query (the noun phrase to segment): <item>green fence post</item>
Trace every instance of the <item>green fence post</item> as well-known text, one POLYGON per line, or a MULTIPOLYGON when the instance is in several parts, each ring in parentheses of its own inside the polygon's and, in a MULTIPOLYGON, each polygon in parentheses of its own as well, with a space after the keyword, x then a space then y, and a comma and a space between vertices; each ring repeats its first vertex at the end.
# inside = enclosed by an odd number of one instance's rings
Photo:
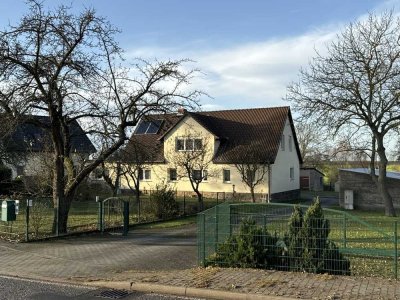
POLYGON ((140 223, 141 209, 141 197, 139 196, 137 205, 139 206, 137 206, 138 212, 138 219, 137 223, 140 223))
POLYGON ((219 234, 218 230, 219 224, 219 208, 217 205, 215 208, 215 240, 214 238, 215 243, 214 248, 216 249, 214 249, 216 252, 218 243, 219 238, 219 234))
POLYGON ((104 224, 103 219, 104 218, 103 213, 104 212, 103 207, 103 201, 100 200, 98 195, 97 197, 96 195, 96 201, 98 204, 98 230, 103 233, 104 230, 103 225, 104 224))
POLYGON ((59 218, 60 220, 59 214, 60 214, 59 210, 60 204, 59 197, 57 197, 57 206, 56 210, 57 208, 56 215, 56 224, 55 233, 58 238, 59 235, 59 218))
POLYGON ((128 201, 124 201, 123 204, 123 236, 127 236, 128 235, 129 227, 129 203, 128 201))
POLYGON ((30 205, 29 201, 31 200, 27 199, 26 202, 26 242, 30 241, 29 240, 29 214, 30 212, 29 203, 30 205))
POLYGON ((199 225, 202 231, 200 235, 200 240, 199 255, 200 263, 202 267, 205 267, 205 257, 206 247, 205 243, 206 239, 205 237, 206 235, 205 231, 206 225, 206 220, 205 215, 206 214, 202 213, 198 216, 201 218, 201 222, 199 222, 199 225))
POLYGON ((347 248, 347 220, 346 215, 344 215, 343 222, 343 248, 347 248))
POLYGON ((397 225, 397 221, 395 221, 394 224, 394 271, 395 279, 399 278, 398 277, 398 236, 397 225))
POLYGON ((266 244, 266 230, 267 220, 266 220, 267 218, 265 214, 263 216, 263 245, 265 248, 266 244))
POLYGON ((186 213, 186 194, 187 193, 183 192, 183 214, 185 217, 186 213))

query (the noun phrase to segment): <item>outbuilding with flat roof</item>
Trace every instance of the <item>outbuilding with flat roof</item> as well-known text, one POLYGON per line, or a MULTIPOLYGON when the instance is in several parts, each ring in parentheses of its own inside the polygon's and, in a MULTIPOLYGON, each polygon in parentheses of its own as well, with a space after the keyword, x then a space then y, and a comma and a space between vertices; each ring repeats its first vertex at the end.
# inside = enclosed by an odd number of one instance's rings
MULTIPOLYGON (((341 207, 346 207, 346 203, 351 200, 352 204, 351 206, 355 209, 364 209, 366 210, 383 209, 384 207, 383 199, 379 193, 376 185, 373 181, 370 174, 370 170, 366 168, 354 168, 352 169, 340 169, 339 172, 340 197, 339 202, 341 207)), ((400 172, 387 172, 388 193, 392 196, 395 208, 400 208, 400 172)), ((378 170, 375 170, 375 174, 378 175, 378 170)))

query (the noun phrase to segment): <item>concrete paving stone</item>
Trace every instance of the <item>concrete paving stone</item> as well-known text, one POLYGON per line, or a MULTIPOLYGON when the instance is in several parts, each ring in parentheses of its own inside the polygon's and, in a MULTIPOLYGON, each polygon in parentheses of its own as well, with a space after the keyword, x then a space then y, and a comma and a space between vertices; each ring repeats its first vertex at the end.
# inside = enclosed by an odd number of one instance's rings
POLYGON ((300 273, 292 273, 269 270, 242 269, 196 268, 196 226, 189 226, 184 228, 163 230, 139 230, 131 232, 127 237, 104 235, 90 235, 42 242, 22 244, 11 244, 0 241, 0 255, 2 263, 1 273, 29 277, 37 277, 78 282, 98 282, 99 280, 110 283, 124 282, 128 288, 130 282, 192 288, 207 287, 212 290, 240 293, 239 295, 272 295, 296 298, 313 299, 400 299, 400 286, 399 281, 377 278, 361 278, 300 273))

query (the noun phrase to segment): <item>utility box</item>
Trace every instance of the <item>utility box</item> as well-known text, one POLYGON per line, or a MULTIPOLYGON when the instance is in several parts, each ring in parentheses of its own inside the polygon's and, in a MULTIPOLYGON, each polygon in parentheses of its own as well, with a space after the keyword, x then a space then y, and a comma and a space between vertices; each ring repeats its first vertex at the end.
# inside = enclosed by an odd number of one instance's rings
POLYGON ((13 200, 4 200, 3 202, 2 200, 1 211, 1 220, 4 221, 15 221, 16 219, 16 210, 15 201, 13 200))
POLYGON ((344 193, 344 208, 349 210, 353 210, 354 208, 353 204, 354 200, 354 195, 353 190, 345 190, 344 193))

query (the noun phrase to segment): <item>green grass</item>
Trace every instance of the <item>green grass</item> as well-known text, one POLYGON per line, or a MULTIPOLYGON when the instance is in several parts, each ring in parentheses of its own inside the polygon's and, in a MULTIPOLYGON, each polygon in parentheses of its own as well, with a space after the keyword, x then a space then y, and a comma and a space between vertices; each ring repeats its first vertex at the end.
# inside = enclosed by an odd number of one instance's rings
POLYGON ((189 217, 184 217, 171 220, 163 221, 159 221, 151 223, 134 225, 135 230, 136 229, 161 229, 177 227, 193 224, 195 224, 197 219, 196 220, 197 216, 187 216, 189 217))

